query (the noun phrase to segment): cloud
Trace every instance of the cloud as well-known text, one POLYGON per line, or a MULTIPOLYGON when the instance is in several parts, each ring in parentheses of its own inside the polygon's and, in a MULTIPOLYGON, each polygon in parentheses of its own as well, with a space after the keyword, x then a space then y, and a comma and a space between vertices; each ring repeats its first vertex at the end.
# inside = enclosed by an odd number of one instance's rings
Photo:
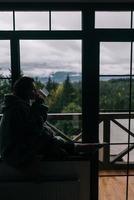
POLYGON ((38 75, 47 74, 58 71, 73 71, 80 72, 81 70, 81 41, 73 40, 33 40, 29 41, 21 41, 20 45, 21 65, 22 71, 26 74, 30 72, 30 69, 34 74, 36 70, 37 73, 38 71, 38 75))
POLYGON ((41 11, 43 12, 15 12, 16 31, 17 30, 48 30, 49 28, 49 12, 41 11))
MULTIPOLYGON (((35 75, 39 76, 51 74, 53 72, 66 70, 65 71, 81 72, 82 62, 82 41, 78 40, 65 40, 20 40, 20 55, 21 67, 23 72, 28 75, 35 75)), ((100 74, 106 74, 104 75, 113 74, 129 74, 130 68, 130 42, 100 42, 100 74)), ((31 29, 36 28, 46 27, 48 30, 48 21, 49 17, 48 12, 16 12, 16 27, 22 29, 31 27, 31 29)), ((108 26, 115 27, 121 28, 122 27, 126 28, 130 27, 130 12, 96 12, 96 27, 102 27, 104 28, 108 26)), ((72 28, 81 29, 81 12, 59 12, 55 11, 57 12, 52 12, 52 28, 57 29, 64 29, 72 28)), ((2 68, 2 72, 6 74, 10 66, 10 41, 0 40, 0 68, 2 68)), ((12 12, 0 12, 0 23, 1 27, 5 25, 7 27, 9 24, 12 28, 12 12)))
POLYGON ((59 12, 55 11, 57 12, 53 12, 51 13, 52 25, 51 23, 52 30, 81 30, 81 12, 77 11, 73 12, 59 12))
POLYGON ((114 75, 129 74, 130 72, 130 59, 131 43, 129 42, 102 42, 100 46, 100 74, 110 75, 114 75))
POLYGON ((0 30, 13 30, 13 12, 0 12, 0 30))
POLYGON ((8 40, 0 40, 0 74, 3 74, 5 76, 9 76, 10 74, 11 63, 10 54, 10 41, 8 40))
POLYGON ((131 12, 126 11, 128 12, 108 11, 110 12, 106 11, 101 12, 103 11, 99 12, 96 12, 95 17, 96 18, 95 23, 95 27, 98 28, 130 28, 130 27, 131 21, 130 23, 131 17, 131 12))

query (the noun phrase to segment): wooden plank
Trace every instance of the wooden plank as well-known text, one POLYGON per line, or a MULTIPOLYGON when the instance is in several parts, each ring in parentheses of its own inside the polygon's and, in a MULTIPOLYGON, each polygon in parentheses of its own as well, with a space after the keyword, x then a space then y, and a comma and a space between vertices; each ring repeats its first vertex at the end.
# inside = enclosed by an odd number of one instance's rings
MULTIPOLYGON (((106 171, 100 171, 99 176, 99 200, 126 200, 126 179, 127 181, 126 171, 124 170, 108 170, 106 171), (110 177, 109 175, 116 175, 110 177), (105 177, 102 176, 106 175, 105 176, 105 177)), ((134 170, 131 170, 129 174, 133 175, 133 176, 129 176, 128 186, 128 200, 132 200, 134 199, 134 170)))

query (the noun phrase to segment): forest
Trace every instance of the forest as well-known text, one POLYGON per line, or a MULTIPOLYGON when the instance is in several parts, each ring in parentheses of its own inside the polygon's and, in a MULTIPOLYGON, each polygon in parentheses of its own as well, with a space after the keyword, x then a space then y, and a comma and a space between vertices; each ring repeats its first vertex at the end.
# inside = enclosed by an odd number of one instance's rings
MULTIPOLYGON (((81 113, 82 111, 82 87, 81 81, 77 82, 71 82, 70 79, 69 74, 64 81, 65 82, 59 83, 55 82, 49 77, 47 82, 45 84, 41 82, 39 78, 36 77, 35 80, 37 88, 43 89, 44 86, 49 92, 49 95, 46 103, 49 107, 49 113, 81 113)), ((105 81, 101 80, 100 82, 99 95, 99 102, 100 112, 105 111, 125 111, 131 108, 133 111, 134 107, 134 81, 132 78, 131 84, 129 79, 125 78, 116 79, 112 79, 105 81)), ((11 92, 11 80, 9 79, 0 79, 0 114, 2 111, 2 107, 4 99, 4 95, 11 92)), ((73 126, 71 120, 69 121, 63 121, 63 120, 59 122, 53 122, 54 124, 55 125, 61 129, 66 133, 71 136, 73 133, 77 131, 73 126)), ((77 128, 81 128, 81 122, 79 122, 79 127, 77 128)))
MULTIPOLYGON (((49 113, 81 113, 82 103, 82 99, 81 82, 77 82, 71 83, 70 78, 68 75, 64 81, 65 82, 59 83, 55 82, 49 77, 47 82, 45 83, 41 82, 39 78, 37 77, 36 76, 35 81, 37 89, 43 89, 44 87, 49 91, 49 95, 47 98, 45 103, 48 105, 49 109, 49 113)), ((60 121, 52 121, 53 125, 54 125, 60 129, 69 136, 71 136, 79 129, 81 129, 81 122, 77 122, 77 127, 75 126, 74 128, 74 124, 72 120, 66 121, 68 120, 64 120, 60 121)), ((5 94, 11 93, 11 80, 9 79, 2 79, 1 77, 0 82, 0 113, 2 113, 2 109, 4 101, 4 98, 5 94)))
POLYGON ((130 82, 130 79, 126 78, 120 78, 116 79, 112 79, 107 81, 100 81, 99 96, 99 101, 100 111, 128 111, 129 109, 133 110, 134 108, 134 82, 133 78, 130 82))

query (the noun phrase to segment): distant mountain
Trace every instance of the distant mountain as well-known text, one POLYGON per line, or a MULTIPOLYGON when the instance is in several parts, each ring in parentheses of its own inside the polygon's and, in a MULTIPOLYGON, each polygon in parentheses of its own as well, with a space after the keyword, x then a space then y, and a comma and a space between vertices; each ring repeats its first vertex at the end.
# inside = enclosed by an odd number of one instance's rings
MULTIPOLYGON (((50 76, 53 81, 59 83, 65 82, 64 81, 68 75, 69 75, 71 83, 72 82, 78 82, 82 80, 82 75, 81 73, 73 72, 60 71, 58 72, 52 73, 50 76)), ((128 75, 118 76, 119 75, 113 76, 108 76, 100 75, 100 81, 108 81, 112 79, 118 80, 119 79, 127 79, 129 78, 128 75)), ((48 77, 44 76, 46 77, 39 77, 40 81, 44 83, 46 83, 48 81, 49 75, 48 77)))
POLYGON ((125 75, 121 76, 116 75, 114 76, 115 75, 111 76, 102 76, 104 75, 100 76, 100 81, 108 81, 114 79, 114 80, 123 79, 123 80, 126 79, 124 80, 129 79, 129 75, 125 75))
MULTIPOLYGON (((71 83, 72 82, 77 82, 81 81, 81 73, 70 72, 60 71, 61 72, 56 72, 50 75, 51 79, 55 82, 60 83, 64 82, 64 81, 67 77, 69 75, 71 83)), ((47 82, 49 77, 40 77, 40 79, 39 77, 40 81, 46 83, 47 82)))

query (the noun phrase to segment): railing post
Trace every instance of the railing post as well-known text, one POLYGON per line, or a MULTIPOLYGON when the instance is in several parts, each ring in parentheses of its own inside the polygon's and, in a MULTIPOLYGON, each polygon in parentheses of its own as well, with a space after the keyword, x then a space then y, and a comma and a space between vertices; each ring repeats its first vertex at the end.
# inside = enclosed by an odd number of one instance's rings
MULTIPOLYGON (((103 141, 109 144, 110 142, 110 119, 104 119, 103 124, 104 122, 103 127, 103 141)), ((104 148, 103 160, 104 164, 105 165, 109 164, 110 160, 110 145, 106 145, 104 148)))

